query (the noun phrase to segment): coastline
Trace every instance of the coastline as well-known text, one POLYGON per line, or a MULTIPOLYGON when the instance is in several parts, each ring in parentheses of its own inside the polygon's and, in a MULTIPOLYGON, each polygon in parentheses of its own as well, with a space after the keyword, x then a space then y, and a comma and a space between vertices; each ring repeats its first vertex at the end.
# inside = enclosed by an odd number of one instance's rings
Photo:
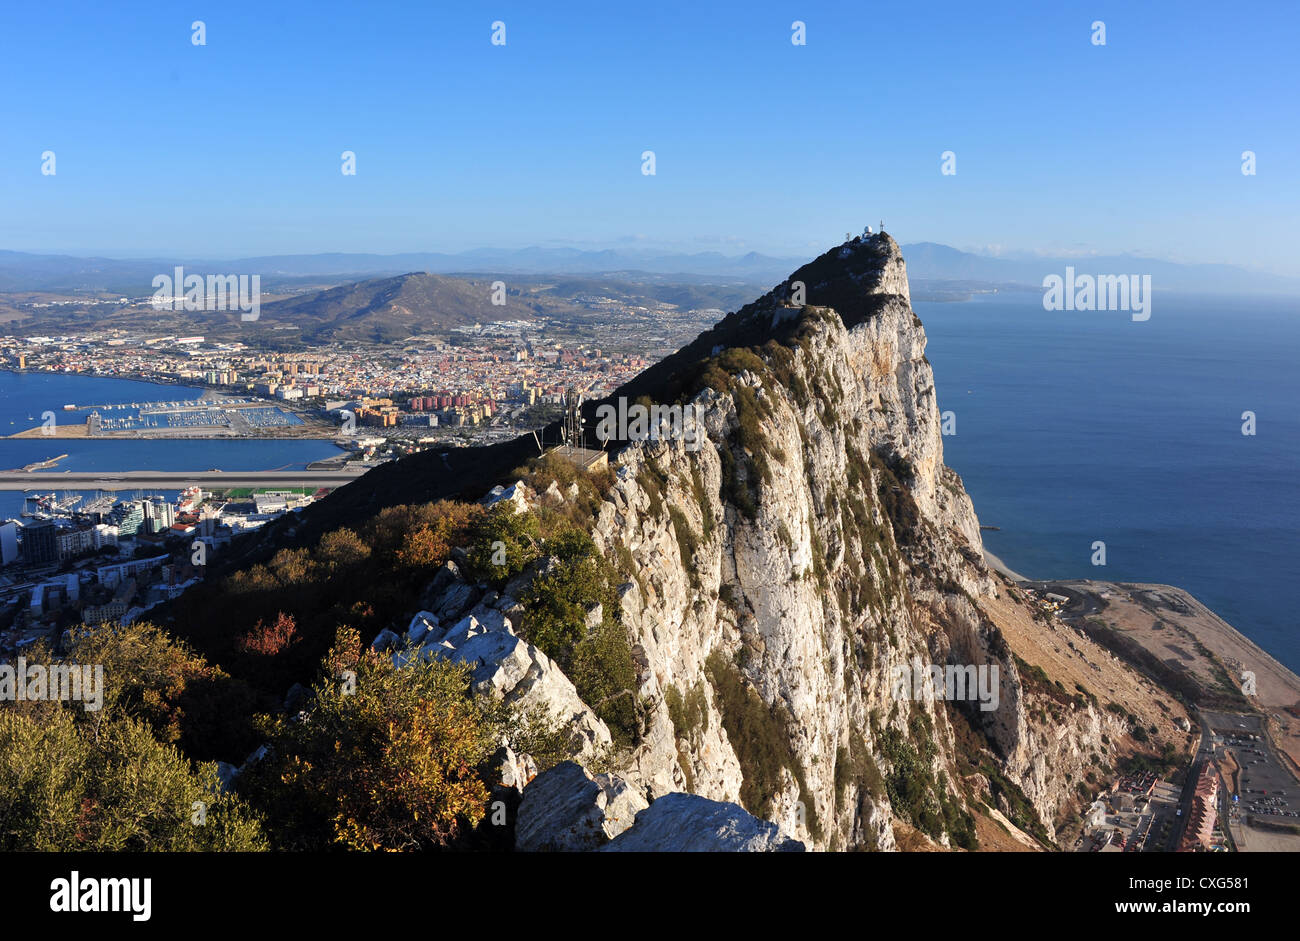
POLYGON ((985 560, 989 567, 1015 582, 1025 582, 1034 581, 1020 574, 1009 568, 1004 561, 986 548, 984 548, 983 552, 985 560))
POLYGON ((1289 759, 1291 772, 1300 778, 1300 710, 1300 691, 1300 676, 1187 591, 1174 585, 1082 579, 1032 580, 1013 570, 992 552, 983 551, 989 567, 1022 589, 1050 590, 1072 599, 1060 612, 1063 620, 1077 627, 1079 623, 1100 624, 1113 633, 1140 646, 1158 660, 1195 677, 1209 690, 1224 673, 1239 684, 1244 670, 1254 675, 1256 693, 1248 697, 1249 708, 1262 716, 1267 731, 1277 751, 1289 759))

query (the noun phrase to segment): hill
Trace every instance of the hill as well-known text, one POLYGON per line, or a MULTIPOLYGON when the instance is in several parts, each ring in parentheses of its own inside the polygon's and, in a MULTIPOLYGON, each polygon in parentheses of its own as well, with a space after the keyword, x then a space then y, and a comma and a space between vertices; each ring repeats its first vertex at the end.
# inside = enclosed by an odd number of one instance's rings
POLYGON ((423 273, 409 273, 394 277, 368 280, 273 302, 262 307, 262 322, 268 326, 297 325, 305 342, 339 339, 391 342, 422 333, 441 333, 453 328, 504 319, 531 319, 564 310, 564 304, 522 297, 517 291, 502 305, 493 305, 491 281, 470 281, 423 273))

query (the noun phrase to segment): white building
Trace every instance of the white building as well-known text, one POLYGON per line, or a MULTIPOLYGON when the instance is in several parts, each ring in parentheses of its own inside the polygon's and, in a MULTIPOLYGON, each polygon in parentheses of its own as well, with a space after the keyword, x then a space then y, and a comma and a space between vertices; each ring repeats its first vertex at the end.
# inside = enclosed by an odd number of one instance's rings
POLYGON ((94 547, 98 549, 108 546, 114 546, 118 545, 119 537, 119 527, 107 524, 99 524, 94 527, 94 547))

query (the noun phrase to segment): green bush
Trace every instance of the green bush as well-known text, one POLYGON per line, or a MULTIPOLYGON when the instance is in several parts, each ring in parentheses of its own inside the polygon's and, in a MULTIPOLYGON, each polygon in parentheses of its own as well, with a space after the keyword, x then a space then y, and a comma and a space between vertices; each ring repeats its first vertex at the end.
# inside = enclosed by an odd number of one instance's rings
POLYGON ((637 694, 637 674, 626 632, 622 624, 613 618, 607 618, 593 632, 578 643, 573 652, 568 673, 581 697, 607 725, 615 742, 621 745, 635 744, 640 735, 640 705, 637 694))
POLYGON ((691 525, 682 511, 676 506, 669 506, 668 511, 674 530, 679 549, 679 555, 683 566, 690 576, 693 582, 697 582, 697 574, 694 562, 694 558, 699 546, 698 539, 691 525))
POLYGON ((685 696, 673 685, 669 684, 665 691, 665 702, 677 739, 689 738, 696 730, 708 731, 708 711, 707 696, 703 683, 697 683, 688 690, 685 696))
POLYGON ((663 488, 666 483, 666 478, 660 470, 647 462, 639 468, 636 479, 639 485, 648 496, 650 506, 649 511, 651 516, 656 517, 662 515, 664 507, 663 488))
POLYGON ((481 769, 501 741, 503 707, 494 699, 471 695, 467 667, 435 658, 411 657, 411 662, 398 668, 390 657, 363 648, 355 630, 343 629, 326 659, 305 722, 281 715, 264 717, 262 726, 270 750, 240 781, 241 792, 268 811, 277 850, 361 849, 368 850, 433 849, 465 841, 484 814, 489 791, 481 769))
POLYGON ((525 609, 520 633, 556 662, 574 683, 581 698, 609 725, 611 733, 620 744, 631 744, 639 739, 641 706, 636 696, 636 670, 624 627, 618 619, 617 570, 596 548, 589 535, 579 529, 568 528, 557 531, 545 544, 544 552, 555 560, 550 570, 539 573, 520 599, 525 609), (602 605, 602 623, 589 633, 586 626, 587 613, 596 603, 602 605))
POLYGON ((519 573, 538 556, 537 544, 540 534, 539 519, 531 512, 517 512, 512 504, 499 503, 480 519, 472 529, 468 560, 470 571, 478 579, 500 587, 519 573))
POLYGON ((703 535, 707 540, 712 534, 715 524, 711 502, 708 498, 700 469, 697 463, 692 462, 691 466, 692 480, 692 491, 695 499, 700 508, 703 524, 703 535))
POLYGON ((76 709, 61 706, 30 712, 15 708, 0 709, 0 851, 245 851, 266 849, 260 823, 240 798, 220 792, 215 763, 195 767, 174 747, 157 742, 144 722, 123 715, 100 722, 74 716, 76 709))

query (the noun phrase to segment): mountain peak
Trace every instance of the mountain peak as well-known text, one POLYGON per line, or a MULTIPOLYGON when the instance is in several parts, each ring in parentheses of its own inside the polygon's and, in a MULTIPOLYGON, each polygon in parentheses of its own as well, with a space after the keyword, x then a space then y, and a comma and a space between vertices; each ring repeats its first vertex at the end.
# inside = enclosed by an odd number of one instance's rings
POLYGON ((694 383, 702 364, 727 349, 760 347, 771 340, 786 344, 805 327, 805 309, 832 308, 848 330, 886 312, 904 313, 913 320, 906 270, 898 242, 882 231, 869 236, 851 238, 796 269, 791 275, 760 297, 727 316, 690 343, 622 385, 614 394, 635 397, 645 395, 657 401, 672 401, 694 383))
POLYGON ((812 261, 800 267, 779 285, 755 302, 754 306, 772 303, 817 306, 834 308, 849 328, 879 312, 885 304, 898 300, 911 306, 905 265, 899 244, 884 231, 872 235, 854 237, 828 250, 812 261), (801 299, 798 285, 803 286, 801 299))

